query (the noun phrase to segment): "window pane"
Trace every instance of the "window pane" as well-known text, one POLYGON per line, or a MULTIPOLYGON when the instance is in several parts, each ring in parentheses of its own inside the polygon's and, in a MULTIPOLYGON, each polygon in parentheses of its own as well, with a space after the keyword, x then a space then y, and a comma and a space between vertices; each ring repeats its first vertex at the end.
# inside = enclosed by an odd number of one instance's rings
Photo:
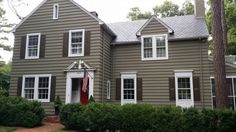
POLYGON ((229 96, 233 96, 232 82, 232 78, 227 78, 226 80, 227 84, 227 88, 229 88, 229 96))
POLYGON ((149 38, 144 38, 144 48, 152 48, 152 38, 151 37, 149 38))
POLYGON ((40 99, 48 99, 48 89, 39 89, 38 92, 39 92, 38 97, 40 99))
POLYGON ((25 88, 34 88, 35 78, 31 77, 32 78, 25 78, 25 88))
POLYGON ((190 78, 178 78, 178 88, 188 88, 189 90, 190 86, 190 78))
POLYGON ((31 35, 33 36, 29 36, 28 40, 29 38, 28 43, 28 56, 30 57, 37 56, 38 52, 38 42, 39 36, 37 35, 31 35))
POLYGON ((152 53, 152 48, 148 49, 144 49, 144 58, 151 58, 153 56, 152 53))
POLYGON ((24 97, 27 99, 34 99, 34 89, 25 89, 24 92, 25 93, 24 97))
POLYGON ((39 77, 38 88, 39 88, 38 91, 38 99, 48 99, 49 84, 49 77, 39 77))
POLYGON ((124 89, 123 93, 124 91, 124 99, 134 99, 134 79, 125 79, 123 80, 124 82, 123 86, 124 85, 123 87, 124 89))
POLYGON ((165 46, 165 37, 156 37, 156 43, 157 47, 161 47, 165 46))
POLYGON ((179 89, 178 91, 178 95, 179 99, 191 99, 191 94, 190 89, 179 89))
POLYGON ((234 106, 234 98, 233 97, 229 97, 229 108, 231 109, 235 109, 234 106))
POLYGON ((212 92, 212 96, 215 96, 215 80, 213 79, 211 79, 212 92))
POLYGON ((157 57, 165 57, 166 55, 166 49, 164 48, 157 48, 157 57))
POLYGON ((48 88, 49 86, 49 77, 39 77, 39 83, 38 87, 41 88, 48 88))
POLYGON ((83 36, 83 32, 72 32, 71 35, 71 53, 74 54, 81 54, 82 52, 82 48, 83 36))
POLYGON ((212 104, 213 102, 213 108, 216 108, 216 97, 212 97, 212 102, 213 100, 212 104))

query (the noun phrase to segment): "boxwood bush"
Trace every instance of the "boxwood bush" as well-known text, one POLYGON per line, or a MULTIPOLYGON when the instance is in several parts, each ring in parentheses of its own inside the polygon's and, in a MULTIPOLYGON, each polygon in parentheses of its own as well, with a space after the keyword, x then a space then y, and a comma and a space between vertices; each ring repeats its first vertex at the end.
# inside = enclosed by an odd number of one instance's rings
POLYGON ((231 110, 213 110, 205 109, 201 111, 193 108, 187 109, 182 109, 178 107, 168 106, 156 106, 144 104, 127 104, 122 106, 118 105, 110 104, 91 103, 87 105, 75 104, 69 104, 64 106, 60 114, 61 123, 65 125, 69 129, 80 130, 84 130, 88 129, 92 131, 99 131, 112 130, 110 131, 120 130, 126 132, 160 132, 199 132, 215 132, 236 131, 236 112, 231 110))
POLYGON ((33 127, 41 124, 41 122, 45 115, 44 109, 41 107, 41 103, 34 101, 29 101, 24 99, 20 97, 0 97, 0 125, 11 126, 31 127, 33 127))

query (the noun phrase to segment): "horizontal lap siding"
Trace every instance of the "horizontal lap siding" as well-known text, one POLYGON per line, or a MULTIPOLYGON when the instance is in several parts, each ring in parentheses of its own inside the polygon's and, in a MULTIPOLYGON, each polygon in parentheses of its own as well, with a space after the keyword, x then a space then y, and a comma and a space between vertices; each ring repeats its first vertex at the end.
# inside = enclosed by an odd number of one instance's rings
POLYGON ((201 93, 204 94, 204 103, 200 102, 195 102, 195 107, 200 107, 204 106, 206 107, 210 107, 210 103, 211 101, 209 97, 205 97, 210 95, 210 90, 209 81, 206 79, 209 78, 209 67, 207 51, 207 43, 199 41, 185 41, 181 42, 169 42, 169 59, 167 60, 141 61, 141 44, 127 45, 117 45, 112 47, 113 64, 112 89, 112 99, 117 102, 115 99, 115 88, 116 84, 115 79, 120 77, 120 72, 137 71, 137 77, 143 79, 143 100, 139 103, 146 103, 157 104, 161 105, 168 104, 175 105, 175 102, 169 101, 169 77, 174 77, 174 70, 193 70, 193 76, 199 76, 201 84, 201 93), (202 68, 200 65, 201 60, 202 60, 202 68), (203 74, 201 74, 201 69, 203 74), (202 55, 202 59, 201 58, 201 53, 202 55))
MULTIPOLYGON (((16 96, 17 90, 17 78, 23 75, 30 74, 51 74, 57 77, 56 86, 56 96, 59 95, 64 103, 65 99, 66 83, 66 74, 63 70, 67 67, 73 62, 81 59, 96 69, 94 81, 94 95, 95 99, 99 101, 101 98, 100 92, 101 62, 100 63, 102 50, 101 52, 100 26, 96 20, 90 16, 73 4, 68 0, 58 0, 57 3, 59 3, 59 20, 52 20, 52 12, 54 0, 49 0, 37 11, 30 17, 16 30, 15 37, 15 41, 11 81, 10 95, 16 96), (84 29, 91 32, 91 41, 90 56, 80 57, 62 57, 63 49, 63 33, 69 32, 69 30, 74 30, 76 29, 84 29), (45 57, 40 59, 32 60, 28 60, 20 59, 20 50, 21 36, 24 36, 28 33, 40 33, 46 36, 45 57)), ((49 115, 53 112, 53 103, 42 103, 46 110, 49 115)))
POLYGON ((157 33, 160 34, 164 34, 168 33, 168 29, 155 19, 152 19, 150 22, 141 32, 142 35, 152 35, 152 34, 156 35, 157 33))

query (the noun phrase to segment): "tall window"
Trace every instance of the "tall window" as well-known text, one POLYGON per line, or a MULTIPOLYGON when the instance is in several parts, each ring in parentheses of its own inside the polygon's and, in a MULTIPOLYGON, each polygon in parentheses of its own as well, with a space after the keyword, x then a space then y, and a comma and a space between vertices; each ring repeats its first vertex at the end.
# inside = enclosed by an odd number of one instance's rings
POLYGON ((30 100, 38 100, 44 102, 49 102, 50 96, 50 89, 51 79, 51 75, 26 75, 24 76, 23 77, 23 84, 22 97, 23 97, 30 100))
POLYGON ((193 86, 192 71, 187 72, 185 71, 176 71, 175 76, 175 82, 176 86, 175 84, 176 90, 176 105, 179 106, 186 108, 194 106, 193 90, 193 86))
POLYGON ((157 60, 168 59, 168 45, 167 36, 166 34, 164 35, 158 35, 146 36, 142 36, 142 60, 157 60))
MULTIPOLYGON (((228 94, 229 104, 229 108, 234 109, 235 111, 236 107, 236 77, 228 77, 226 78, 227 84, 227 88, 229 89, 225 91, 229 91, 228 94)), ((214 78, 211 78, 212 95, 212 104, 213 108, 216 108, 216 101, 215 86, 215 82, 214 78)))
POLYGON ((58 19, 59 13, 59 4, 54 4, 53 7, 53 19, 58 19))
POLYGON ((121 75, 121 80, 122 78, 121 82, 123 83, 121 83, 122 87, 121 85, 122 93, 121 91, 122 95, 121 104, 130 103, 136 103, 137 97, 136 92, 137 88, 136 83, 137 79, 136 78, 136 73, 125 73, 121 75))
POLYGON ((28 59, 35 59, 39 58, 40 43, 40 39, 41 35, 40 33, 35 33, 31 34, 27 34, 26 47, 26 52, 25 56, 26 54, 25 58, 28 59))
POLYGON ((84 34, 85 36, 84 32, 86 31, 82 30, 70 30, 69 37, 69 55, 70 57, 75 56, 84 56, 84 34))

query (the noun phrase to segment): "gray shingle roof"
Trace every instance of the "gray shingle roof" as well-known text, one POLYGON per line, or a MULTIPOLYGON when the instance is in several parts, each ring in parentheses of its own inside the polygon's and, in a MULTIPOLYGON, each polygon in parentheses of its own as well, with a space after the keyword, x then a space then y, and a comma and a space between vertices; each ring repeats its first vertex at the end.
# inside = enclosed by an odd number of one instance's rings
MULTIPOLYGON (((209 34, 207 28, 205 21, 205 19, 201 18, 196 19, 194 15, 188 15, 184 16, 178 16, 162 18, 160 19, 175 31, 173 35, 169 35, 169 40, 185 39, 204 38, 208 37, 209 34)), ((135 42, 139 41, 139 39, 136 35, 137 31, 144 25, 147 20, 139 20, 135 21, 132 21, 115 23, 111 23, 107 24, 110 29, 117 35, 117 38, 112 42, 115 43, 128 43, 135 42)))

